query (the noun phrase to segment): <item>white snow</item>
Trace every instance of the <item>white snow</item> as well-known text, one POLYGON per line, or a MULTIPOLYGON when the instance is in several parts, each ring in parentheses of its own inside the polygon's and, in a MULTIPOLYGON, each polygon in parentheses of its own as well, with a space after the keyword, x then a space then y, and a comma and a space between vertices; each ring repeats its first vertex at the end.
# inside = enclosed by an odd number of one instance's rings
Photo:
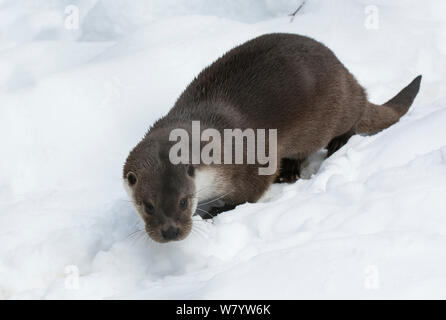
POLYGON ((117 0, 24 1, 2 0, 0 8, 0 298, 143 298, 147 299, 250 298, 446 298, 446 4, 443 0, 419 1, 350 0, 338 1, 309 0, 291 24, 287 14, 298 8, 298 0, 229 1, 117 0), (354 136, 346 146, 320 165, 323 154, 315 155, 307 171, 308 178, 291 185, 274 185, 259 203, 242 205, 208 222, 196 220, 194 233, 184 241, 162 245, 151 242, 141 231, 141 223, 122 186, 122 166, 128 153, 154 121, 167 112, 183 89, 201 69, 232 47, 258 35, 272 32, 288 32, 308 35, 328 45, 367 89, 371 100, 376 103, 385 102, 419 74, 424 76, 420 93, 409 113, 391 128, 371 137, 354 136), (80 29, 70 30, 64 27, 64 8, 71 3, 79 6, 80 29), (376 5, 379 15, 379 29, 366 29, 367 5, 376 5))

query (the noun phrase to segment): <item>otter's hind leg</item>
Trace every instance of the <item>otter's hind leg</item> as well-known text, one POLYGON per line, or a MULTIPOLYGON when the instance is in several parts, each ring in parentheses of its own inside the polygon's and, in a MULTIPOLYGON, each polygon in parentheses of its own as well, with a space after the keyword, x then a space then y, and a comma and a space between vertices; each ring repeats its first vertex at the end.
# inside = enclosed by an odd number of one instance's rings
POLYGON ((296 181, 300 178, 302 162, 303 164, 304 160, 302 159, 298 159, 282 158, 281 160, 281 164, 279 174, 275 179, 275 183, 292 183, 296 181))
POLYGON ((327 147, 327 158, 329 157, 347 143, 351 136, 355 135, 355 131, 356 130, 352 129, 347 132, 332 139, 329 143, 327 147))

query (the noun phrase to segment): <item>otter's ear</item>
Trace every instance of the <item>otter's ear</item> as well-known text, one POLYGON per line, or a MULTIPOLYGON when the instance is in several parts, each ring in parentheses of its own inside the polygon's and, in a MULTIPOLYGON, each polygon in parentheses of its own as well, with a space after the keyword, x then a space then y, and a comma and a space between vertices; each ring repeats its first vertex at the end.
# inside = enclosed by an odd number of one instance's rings
POLYGON ((187 168, 187 174, 191 177, 193 177, 195 173, 195 169, 193 165, 188 165, 187 168))
POLYGON ((132 186, 133 186, 137 183, 137 179, 136 174, 130 171, 130 173, 129 171, 126 177, 127 180, 129 185, 132 186))

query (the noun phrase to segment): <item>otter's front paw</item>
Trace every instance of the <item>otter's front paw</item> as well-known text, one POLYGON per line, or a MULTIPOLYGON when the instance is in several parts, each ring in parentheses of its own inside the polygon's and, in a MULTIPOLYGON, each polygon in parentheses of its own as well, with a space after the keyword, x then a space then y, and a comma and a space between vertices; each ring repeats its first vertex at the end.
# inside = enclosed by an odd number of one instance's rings
POLYGON ((301 166, 303 161, 294 159, 283 158, 281 161, 281 165, 280 169, 279 174, 276 178, 275 183, 292 183, 298 180, 300 177, 301 166))

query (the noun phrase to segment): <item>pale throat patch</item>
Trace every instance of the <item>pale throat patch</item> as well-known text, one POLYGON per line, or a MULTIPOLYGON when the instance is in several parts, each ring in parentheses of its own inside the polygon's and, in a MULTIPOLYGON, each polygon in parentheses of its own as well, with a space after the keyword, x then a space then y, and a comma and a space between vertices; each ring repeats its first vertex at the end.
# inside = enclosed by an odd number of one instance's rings
POLYGON ((194 178, 195 186, 195 192, 200 203, 202 202, 211 200, 221 195, 222 180, 219 176, 217 171, 215 169, 207 168, 203 168, 201 169, 197 169, 195 173, 195 180, 194 178))
MULTIPOLYGON (((200 168, 195 171, 195 190, 196 196, 193 202, 193 212, 195 212, 199 203, 203 204, 204 203, 209 202, 209 205, 222 206, 221 201, 213 201, 225 194, 225 184, 223 180, 216 169, 207 167, 203 167, 205 168, 200 168)), ((204 207, 201 208, 206 210, 208 206, 204 207)))

